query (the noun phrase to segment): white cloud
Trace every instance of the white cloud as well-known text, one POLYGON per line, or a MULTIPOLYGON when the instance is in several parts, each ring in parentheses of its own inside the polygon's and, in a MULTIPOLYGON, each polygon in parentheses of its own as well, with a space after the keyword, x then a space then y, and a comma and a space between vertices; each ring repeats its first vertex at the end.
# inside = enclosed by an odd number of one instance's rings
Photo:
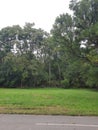
POLYGON ((36 27, 40 28, 39 27, 47 31, 48 31, 52 28, 52 24, 53 24, 56 17, 60 14, 68 12, 68 8, 69 2, 71 0, 0 0, 0 28, 2 28, 6 26, 14 25, 18 24, 20 25, 24 25, 26 21, 27 22, 34 22, 36 26, 36 27))

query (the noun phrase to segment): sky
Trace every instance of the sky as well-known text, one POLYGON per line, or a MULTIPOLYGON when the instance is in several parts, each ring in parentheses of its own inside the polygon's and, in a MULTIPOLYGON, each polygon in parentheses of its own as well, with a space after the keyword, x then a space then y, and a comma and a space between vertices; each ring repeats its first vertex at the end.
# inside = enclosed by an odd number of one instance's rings
POLYGON ((61 14, 69 12, 69 6, 70 0, 0 0, 0 29, 8 26, 17 25, 24 26, 26 22, 35 23, 35 27, 37 28, 41 28, 46 31, 48 32, 52 29, 52 25, 54 24, 56 17, 60 15, 61 14))

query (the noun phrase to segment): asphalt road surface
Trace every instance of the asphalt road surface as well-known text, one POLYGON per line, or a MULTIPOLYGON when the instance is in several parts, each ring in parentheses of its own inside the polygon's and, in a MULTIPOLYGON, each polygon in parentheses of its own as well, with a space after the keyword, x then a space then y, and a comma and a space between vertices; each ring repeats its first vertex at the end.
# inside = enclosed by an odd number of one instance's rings
POLYGON ((14 115, 0 114, 0 130, 98 130, 98 117, 83 117, 77 116, 79 117, 75 116, 42 116, 36 115, 38 116, 34 115, 14 115))

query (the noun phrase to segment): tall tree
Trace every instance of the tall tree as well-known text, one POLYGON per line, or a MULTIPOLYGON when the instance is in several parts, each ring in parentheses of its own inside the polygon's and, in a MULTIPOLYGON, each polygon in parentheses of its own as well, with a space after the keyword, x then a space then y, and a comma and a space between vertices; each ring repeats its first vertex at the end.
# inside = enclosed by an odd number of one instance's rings
POLYGON ((98 86, 97 80, 96 80, 98 77, 95 75, 98 75, 97 66, 98 68, 97 62, 98 42, 98 30, 97 32, 98 24, 98 1, 96 0, 82 0, 78 1, 72 0, 70 5, 70 9, 72 9, 74 13, 73 20, 74 18, 75 26, 75 34, 79 44, 84 44, 85 46, 85 47, 82 51, 81 55, 84 57, 85 61, 88 65, 86 67, 88 66, 88 71, 84 76, 87 80, 87 85, 93 86, 94 87, 98 86))

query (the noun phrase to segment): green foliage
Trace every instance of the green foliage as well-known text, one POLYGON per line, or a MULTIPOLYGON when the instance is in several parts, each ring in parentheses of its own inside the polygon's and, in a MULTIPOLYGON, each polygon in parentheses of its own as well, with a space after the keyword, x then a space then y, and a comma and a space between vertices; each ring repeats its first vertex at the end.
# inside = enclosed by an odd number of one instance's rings
POLYGON ((96 49, 92 49, 88 55, 87 53, 87 57, 92 64, 98 66, 98 50, 96 49))
POLYGON ((22 29, 19 25, 15 25, 11 27, 6 27, 0 30, 0 85, 6 87, 16 87, 18 86, 22 88, 26 86, 30 87, 43 86, 50 86, 70 87, 93 87, 98 88, 98 80, 97 82, 98 76, 98 38, 98 0, 71 0, 69 8, 73 11, 73 16, 69 15, 68 13, 62 14, 56 18, 55 23, 54 21, 53 27, 50 34, 41 29, 37 29, 34 27, 34 23, 26 23, 22 29))
POLYGON ((62 84, 63 88, 69 88, 70 87, 69 84, 69 80, 67 79, 65 79, 61 81, 61 86, 62 84))
POLYGON ((91 66, 87 74, 87 80, 86 84, 90 86, 91 88, 95 88, 95 86, 98 90, 98 65, 97 67, 95 66, 91 66))

